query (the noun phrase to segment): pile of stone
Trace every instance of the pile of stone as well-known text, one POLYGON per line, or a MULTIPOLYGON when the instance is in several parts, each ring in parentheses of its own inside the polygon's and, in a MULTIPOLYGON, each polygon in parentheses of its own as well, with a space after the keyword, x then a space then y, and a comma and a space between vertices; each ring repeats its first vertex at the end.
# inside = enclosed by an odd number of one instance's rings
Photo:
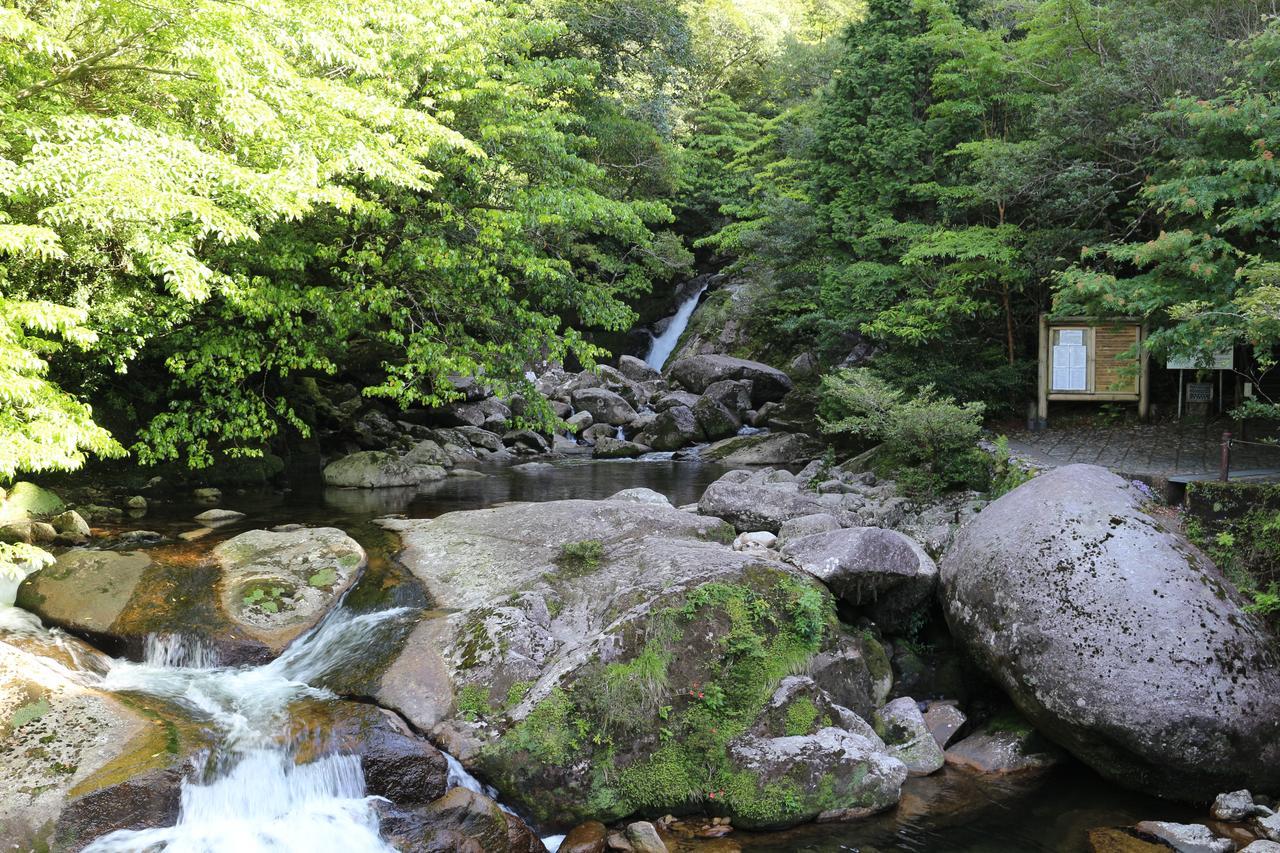
POLYGON ((791 425, 777 420, 781 403, 793 389, 792 381, 784 372, 760 363, 721 355, 698 355, 676 361, 664 376, 637 358, 622 355, 617 368, 602 366, 594 372, 570 373, 552 369, 538 379, 537 386, 574 431, 573 436, 593 446, 597 458, 628 458, 652 451, 674 451, 735 436, 745 427, 782 429, 791 425))
POLYGON ((587 450, 598 459, 634 458, 650 452, 676 451, 703 445, 702 457, 730 464, 800 464, 822 452, 822 443, 804 432, 813 406, 784 372, 760 363, 721 355, 698 355, 676 361, 664 376, 635 357, 622 356, 617 365, 575 373, 552 367, 535 379, 535 387, 566 426, 555 436, 511 425, 530 410, 528 401, 517 394, 502 400, 474 379, 456 383, 463 400, 437 409, 402 412, 396 420, 377 410, 369 411, 350 425, 342 454, 332 460, 323 472, 326 485, 349 488, 407 487, 440 480, 472 463, 587 450))

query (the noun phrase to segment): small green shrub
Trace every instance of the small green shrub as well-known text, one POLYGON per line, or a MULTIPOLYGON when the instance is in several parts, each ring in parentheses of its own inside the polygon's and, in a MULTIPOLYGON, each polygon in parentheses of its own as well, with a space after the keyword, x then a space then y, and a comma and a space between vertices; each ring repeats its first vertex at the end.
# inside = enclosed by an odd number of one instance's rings
POLYGON ((990 475, 988 462, 976 445, 981 434, 984 406, 980 403, 958 403, 952 398, 938 394, 932 386, 924 386, 911 398, 867 369, 840 370, 823 378, 821 385, 821 413, 819 419, 825 433, 847 435, 884 445, 876 466, 887 476, 893 476, 906 494, 930 494, 960 487, 985 487, 990 475))
POLYGON ((566 543, 562 545, 556 560, 557 565, 563 574, 572 577, 579 577, 593 571, 599 567, 604 553, 603 543, 598 540, 585 540, 583 541, 566 543))
POLYGON ((990 480, 988 491, 991 499, 993 500, 1011 491, 1036 476, 1036 472, 1019 464, 1010 451, 1007 436, 1001 435, 995 439, 995 450, 992 454, 990 480))
POLYGON ((475 684, 466 684, 457 695, 456 702, 460 716, 464 719, 472 721, 478 720, 488 715, 490 711, 489 692, 484 688, 475 684))
POLYGON ((1280 511, 1258 507, 1237 517, 1226 519, 1210 528, 1194 517, 1188 518, 1184 526, 1187 537, 1206 552, 1231 583, 1251 602, 1246 609, 1263 617, 1273 631, 1280 627, 1280 511))

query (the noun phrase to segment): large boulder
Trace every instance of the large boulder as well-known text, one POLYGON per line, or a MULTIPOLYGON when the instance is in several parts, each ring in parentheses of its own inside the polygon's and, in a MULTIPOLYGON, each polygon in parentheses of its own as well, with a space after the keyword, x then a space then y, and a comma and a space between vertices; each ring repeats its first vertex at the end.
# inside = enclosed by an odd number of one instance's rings
POLYGON ((641 359, 630 355, 622 355, 619 360, 618 369, 623 376, 635 382, 647 382, 660 379, 661 373, 641 359))
POLYGON ((715 440, 736 434, 742 426, 740 417, 719 401, 709 396, 704 396, 699 398, 692 408, 693 413, 703 436, 709 440, 715 440))
POLYGON ((322 473, 325 485, 346 488, 384 488, 412 486, 425 482, 444 479, 446 471, 437 465, 416 463, 389 451, 361 451, 339 459, 327 465, 322 473))
POLYGON ((742 416, 752 408, 752 395, 753 383, 749 380, 719 380, 708 385, 704 390, 702 396, 715 400, 737 415, 742 416))
POLYGON ((635 436, 635 441, 659 451, 670 451, 677 450, 700 441, 702 437, 702 431, 692 410, 684 406, 674 406, 658 413, 653 423, 635 436))
POLYGON ((758 406, 768 401, 780 400, 792 387, 792 380, 782 371, 761 363, 723 355, 697 355, 680 359, 671 365, 667 371, 671 378, 687 390, 701 395, 711 384, 724 380, 750 380, 752 384, 752 404, 758 406))
POLYGON ((872 527, 852 527, 787 539, 782 551, 793 563, 817 577, 849 605, 866 610, 868 616, 882 628, 891 631, 904 628, 915 613, 928 603, 937 585, 938 571, 935 563, 918 543, 897 531, 872 527))
POLYGON ((151 564, 150 557, 143 551, 116 551, 73 549, 62 553, 54 563, 28 576, 18 590, 17 605, 36 614, 47 624, 96 638, 115 636, 119 630, 121 618, 140 591, 141 580, 151 564))
POLYGON ((684 391, 672 391, 657 398, 653 405, 653 409, 658 413, 674 407, 681 406, 692 409, 701 396, 684 391))
POLYGON ((605 436, 596 439, 592 455, 596 458, 609 459, 619 459, 634 458, 647 452, 651 449, 638 443, 605 436))
MULTIPOLYGON (((419 520, 383 520, 405 545, 399 559, 424 583, 441 615, 418 624, 373 693, 381 705, 395 708, 545 827, 569 827, 589 819, 612 822, 636 813, 685 813, 713 807, 741 826, 778 826, 805 820, 820 812, 892 804, 905 769, 886 754, 851 711, 834 716, 828 696, 818 686, 798 710, 769 713, 770 699, 783 679, 845 649, 830 594, 816 580, 774 559, 731 550, 732 529, 725 523, 649 500, 627 500, 619 499, 513 504, 419 520), (752 725, 763 718, 802 721, 804 731, 766 730, 752 725), (824 768, 841 781, 818 786, 824 768)), ((823 660, 822 668, 868 686, 873 679, 856 653, 842 662, 823 660)))
POLYGON ((577 409, 591 413, 594 423, 606 423, 616 426, 629 424, 635 419, 636 411, 619 393, 603 388, 586 388, 575 392, 572 397, 573 404, 577 409))
POLYGON ((702 451, 701 456, 704 460, 717 461, 733 466, 756 465, 800 465, 822 455, 826 445, 809 435, 780 432, 772 432, 730 437, 709 446, 702 451))
POLYGON ((356 579, 367 563, 365 552, 358 543, 337 528, 303 528, 280 532, 253 529, 217 545, 212 553, 221 570, 219 589, 222 608, 243 634, 259 641, 277 654, 295 638, 315 625, 356 579))
POLYGON ((992 503, 962 530, 940 566, 946 612, 951 631, 1037 728, 1109 779, 1170 797, 1209 800, 1219 791, 1242 786, 1280 791, 1280 657, 1275 644, 1218 570, 1180 534, 1144 510, 1145 496, 1119 477, 1097 466, 1070 465, 1043 474, 992 503))
POLYGON ((65 508, 63 502, 55 493, 29 482, 21 481, 11 486, 0 500, 0 521, 23 520, 48 517, 62 512, 65 508))
POLYGON ((838 511, 839 507, 816 494, 799 489, 792 480, 772 481, 766 476, 752 476, 744 471, 735 471, 725 475, 707 488, 699 501, 699 512, 724 519, 740 531, 767 530, 776 534, 785 522, 804 516, 838 511))

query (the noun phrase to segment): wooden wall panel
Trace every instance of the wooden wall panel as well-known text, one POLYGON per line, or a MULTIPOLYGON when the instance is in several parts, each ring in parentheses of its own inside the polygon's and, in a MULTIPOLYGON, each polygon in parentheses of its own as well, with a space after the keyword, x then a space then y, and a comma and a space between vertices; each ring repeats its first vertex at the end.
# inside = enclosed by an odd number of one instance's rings
POLYGON ((1094 390, 1098 393, 1119 392, 1138 393, 1138 382, 1135 360, 1130 352, 1138 341, 1139 328, 1135 326, 1116 326, 1112 327, 1096 327, 1094 336, 1095 348, 1094 356, 1095 370, 1094 390))

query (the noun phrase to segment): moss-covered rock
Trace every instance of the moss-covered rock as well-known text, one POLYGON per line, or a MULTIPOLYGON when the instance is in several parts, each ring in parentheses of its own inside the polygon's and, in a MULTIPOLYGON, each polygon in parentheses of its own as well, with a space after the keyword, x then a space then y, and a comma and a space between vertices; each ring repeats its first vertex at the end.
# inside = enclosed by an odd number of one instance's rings
POLYGON ((63 511, 65 507, 62 500, 55 493, 29 482, 21 481, 16 483, 7 490, 7 494, 0 502, 0 521, 8 521, 50 517, 63 511))
POLYGON ((783 680, 844 648, 847 638, 838 628, 833 598, 821 584, 791 566, 729 549, 730 528, 721 522, 667 507, 625 501, 562 501, 449 514, 433 521, 388 521, 405 539, 403 559, 451 615, 423 623, 383 679, 378 698, 446 741, 479 740, 462 760, 518 807, 542 824, 567 827, 588 819, 614 821, 628 816, 704 811, 731 816, 736 826, 779 826, 806 820, 826 811, 881 808, 895 801, 905 770, 854 713, 838 706, 810 679, 805 697, 775 702, 783 680))

